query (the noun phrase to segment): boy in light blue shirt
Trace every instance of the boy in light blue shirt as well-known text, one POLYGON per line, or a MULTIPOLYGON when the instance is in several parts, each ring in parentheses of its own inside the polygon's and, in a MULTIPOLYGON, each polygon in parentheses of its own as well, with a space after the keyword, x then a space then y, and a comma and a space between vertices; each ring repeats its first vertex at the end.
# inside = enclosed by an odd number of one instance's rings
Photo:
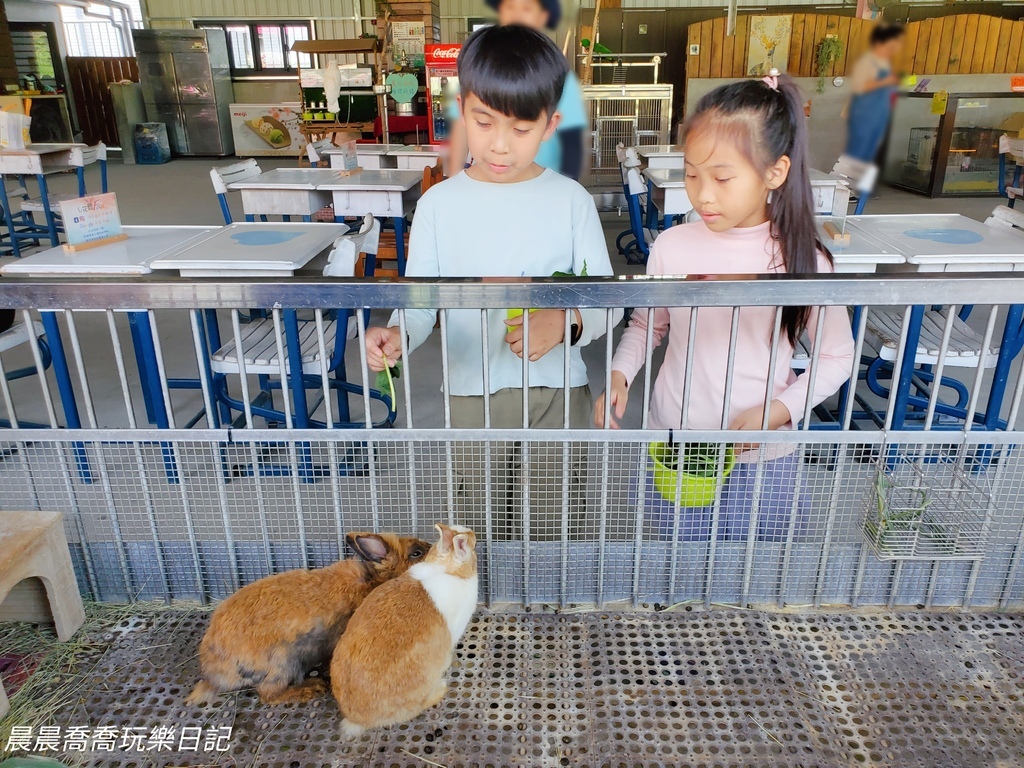
MULTIPOLYGON (((606 243, 593 198, 580 184, 534 162, 542 142, 553 134, 558 120, 555 110, 567 69, 564 58, 547 37, 524 26, 501 26, 480 30, 467 41, 459 58, 460 97, 469 147, 476 161, 471 168, 430 189, 419 201, 412 228, 407 276, 444 277, 546 277, 558 272, 595 276, 612 274, 606 243)), ((529 427, 563 428, 564 382, 563 349, 570 345, 570 427, 583 429, 589 425, 591 397, 580 347, 605 333, 605 310, 570 309, 571 334, 565 339, 565 311, 542 309, 529 314, 529 427)), ((523 316, 509 319, 504 310, 489 310, 487 321, 491 427, 513 429, 523 426, 523 316)), ((479 309, 450 310, 447 319, 452 426, 459 428, 483 427, 482 331, 479 309)), ((563 456, 561 447, 540 448, 530 476, 532 536, 560 538, 563 487, 569 486, 572 530, 580 531, 583 507, 583 449, 573 448, 568 478, 562 478, 563 456)), ((523 483, 516 477, 520 452, 507 445, 492 462, 497 471, 492 483, 496 530, 515 537, 523 483)), ((483 511, 483 451, 462 446, 456 459, 458 511, 478 514, 483 511)), ((366 342, 369 367, 378 372, 402 355, 397 313, 386 328, 368 328, 366 342)), ((410 350, 420 345, 434 329, 436 310, 410 310, 405 315, 410 350)))
MULTIPOLYGON (((554 134, 543 142, 535 159, 538 165, 549 168, 578 181, 582 171, 584 156, 583 138, 589 122, 583 101, 581 86, 577 77, 570 69, 567 73, 556 110, 560 118, 554 134)), ((561 14, 560 0, 486 0, 488 5, 497 12, 499 25, 523 25, 539 31, 557 28, 561 14)), ((450 163, 449 175, 453 175, 463 168, 467 159, 466 139, 457 105, 454 105, 448 116, 453 121, 449 143, 450 163)))

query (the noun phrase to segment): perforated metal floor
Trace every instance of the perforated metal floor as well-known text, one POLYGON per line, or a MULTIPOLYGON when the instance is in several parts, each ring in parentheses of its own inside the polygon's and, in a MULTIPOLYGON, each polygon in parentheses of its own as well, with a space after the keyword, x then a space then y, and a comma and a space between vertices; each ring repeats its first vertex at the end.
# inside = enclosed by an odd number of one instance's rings
POLYGON ((696 765, 731 766, 1024 766, 1024 616, 961 614, 784 615, 748 611, 567 613, 480 612, 466 634, 451 673, 449 694, 441 705, 411 723, 370 733, 354 743, 341 740, 335 702, 328 697, 303 706, 263 707, 251 691, 234 694, 210 709, 183 705, 197 671, 196 647, 208 621, 205 615, 164 614, 113 638, 75 704, 53 719, 59 725, 131 727, 149 734, 152 727, 233 728, 225 751, 68 752, 69 763, 90 765, 167 766, 367 767, 576 766, 619 768, 696 765))

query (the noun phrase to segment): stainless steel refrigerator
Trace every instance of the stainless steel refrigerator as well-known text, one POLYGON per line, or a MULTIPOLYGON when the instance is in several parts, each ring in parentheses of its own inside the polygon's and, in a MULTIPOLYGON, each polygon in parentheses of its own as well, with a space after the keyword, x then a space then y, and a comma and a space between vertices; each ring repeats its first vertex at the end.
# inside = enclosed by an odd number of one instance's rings
POLYGON ((133 30, 133 34, 148 121, 166 123, 171 150, 178 155, 229 155, 234 151, 231 129, 229 105, 233 100, 227 45, 224 30, 133 30))

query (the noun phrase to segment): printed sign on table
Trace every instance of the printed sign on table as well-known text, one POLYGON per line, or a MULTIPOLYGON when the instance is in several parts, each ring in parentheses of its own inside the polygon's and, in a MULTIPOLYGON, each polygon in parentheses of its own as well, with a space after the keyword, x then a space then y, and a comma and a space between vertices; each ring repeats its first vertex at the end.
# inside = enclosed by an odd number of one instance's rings
POLYGON ((61 214, 67 238, 64 248, 71 251, 80 250, 126 239, 127 235, 123 233, 115 193, 105 193, 60 202, 61 214))
POLYGON ((359 170, 357 153, 355 141, 349 141, 340 145, 342 161, 342 164, 339 169, 348 172, 353 172, 359 170))

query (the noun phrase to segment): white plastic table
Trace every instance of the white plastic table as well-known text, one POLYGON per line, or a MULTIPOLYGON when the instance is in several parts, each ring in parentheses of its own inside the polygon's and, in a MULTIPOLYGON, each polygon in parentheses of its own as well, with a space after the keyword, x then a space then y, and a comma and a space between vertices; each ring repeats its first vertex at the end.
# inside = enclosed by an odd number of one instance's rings
POLYGON ((334 240, 348 232, 348 226, 335 224, 286 222, 248 222, 232 224, 216 230, 207 236, 194 238, 161 254, 150 262, 151 269, 169 269, 179 271, 182 277, 289 277, 332 244, 334 240))
MULTIPOLYGON (((835 274, 852 274, 875 273, 880 266, 903 265, 906 257, 892 245, 878 239, 858 234, 852 237, 849 243, 836 242, 831 240, 822 227, 828 218, 818 217, 817 221, 819 238, 833 255, 835 274)), ((842 229, 841 223, 836 223, 837 229, 842 229)), ((848 217, 847 222, 852 221, 848 217)))
POLYGON ((301 216, 306 223, 311 220, 312 215, 330 203, 330 194, 319 190, 319 185, 341 178, 337 170, 325 168, 283 168, 269 171, 248 179, 230 184, 227 189, 240 191, 246 221, 253 222, 256 215, 264 214, 281 215, 287 222, 292 215, 301 216))
POLYGON ((934 272, 1019 271, 1024 271, 1024 234, 1005 228, 991 227, 960 214, 915 214, 911 215, 865 215, 847 218, 847 231, 853 232, 853 238, 873 238, 902 253, 906 259, 903 271, 934 272))
POLYGON ((652 169, 682 169, 684 165, 684 153, 682 145, 653 145, 651 146, 639 146, 635 147, 637 154, 646 161, 646 167, 652 169))
POLYGON ((422 172, 424 168, 436 166, 438 160, 444 157, 441 146, 431 145, 407 145, 392 150, 388 153, 388 157, 393 158, 398 170, 410 170, 422 172))
MULTIPOLYGON (((959 214, 915 214, 911 215, 867 215, 847 217, 845 230, 852 233, 852 239, 874 240, 900 252, 906 263, 883 268, 887 271, 948 272, 975 271, 1008 271, 1024 269, 1024 235, 1002 228, 991 227, 959 214)), ((1000 404, 1004 396, 1010 368, 1024 338, 1024 303, 1007 306, 1002 338, 984 418, 985 428, 997 428, 1000 404)), ((916 362, 914 354, 905 354, 890 396, 894 402, 893 429, 903 429, 916 362)), ((906 349, 913 350, 918 347, 925 310, 922 305, 912 307, 907 323, 906 349)))
POLYGON ((649 167, 642 172, 648 182, 649 195, 652 199, 649 204, 648 226, 651 227, 655 220, 650 203, 652 202, 660 211, 664 220, 664 227, 668 228, 671 217, 688 214, 693 208, 685 189, 685 171, 680 168, 669 169, 649 167))
MULTIPOLYGON (((127 240, 75 252, 67 252, 61 246, 24 257, 0 269, 4 277, 42 277, 47 278, 139 276, 152 272, 151 262, 162 254, 210 236, 218 231, 220 227, 186 226, 125 226, 122 231, 129 236, 127 240)), ((127 311, 148 420, 159 428, 168 428, 169 421, 163 398, 148 309, 127 311)), ((79 428, 81 423, 73 386, 66 361, 60 329, 54 312, 44 311, 40 314, 54 358, 54 371, 64 412, 70 428, 79 428)), ((198 379, 167 379, 169 389, 194 389, 199 385, 198 379)))
POLYGON ((368 213, 378 218, 389 218, 393 220, 396 236, 396 248, 399 274, 404 276, 406 260, 404 240, 405 216, 412 213, 421 194, 423 171, 401 170, 365 170, 318 187, 332 193, 336 221, 346 216, 361 217, 368 213))
POLYGON ((69 163, 71 150, 75 148, 83 148, 87 145, 80 143, 33 143, 22 149, 0 149, 0 174, 36 175, 64 170, 70 167, 69 163))
POLYGON ((151 262, 163 253, 215 232, 219 227, 187 226, 124 226, 122 231, 129 236, 127 240, 69 253, 61 246, 56 247, 21 258, 0 268, 0 274, 7 276, 43 277, 144 275, 152 272, 151 262))
MULTIPOLYGON (((685 171, 681 168, 653 168, 649 167, 642 172, 649 182, 649 188, 656 204, 665 219, 688 213, 693 207, 685 191, 685 171)), ((836 189, 839 184, 839 179, 812 168, 809 173, 815 207, 814 214, 819 215, 832 215, 836 189)))
POLYGON ((4 175, 35 176, 38 184, 46 225, 45 230, 53 246, 57 246, 59 242, 55 217, 50 205, 46 174, 70 169, 71 151, 76 148, 84 148, 86 144, 76 143, 34 143, 23 149, 8 149, 0 150, 0 198, 3 202, 4 218, 11 237, 12 249, 15 256, 20 256, 19 240, 38 240, 38 233, 34 236, 27 224, 22 224, 22 231, 16 232, 7 189, 4 179, 4 175))
MULTIPOLYGON (((359 164, 362 169, 367 170, 396 169, 397 165, 395 159, 388 154, 392 151, 400 148, 404 145, 396 144, 356 144, 356 152, 359 164)), ((330 147, 320 153, 330 158, 331 168, 343 168, 344 149, 340 147, 330 147)))

